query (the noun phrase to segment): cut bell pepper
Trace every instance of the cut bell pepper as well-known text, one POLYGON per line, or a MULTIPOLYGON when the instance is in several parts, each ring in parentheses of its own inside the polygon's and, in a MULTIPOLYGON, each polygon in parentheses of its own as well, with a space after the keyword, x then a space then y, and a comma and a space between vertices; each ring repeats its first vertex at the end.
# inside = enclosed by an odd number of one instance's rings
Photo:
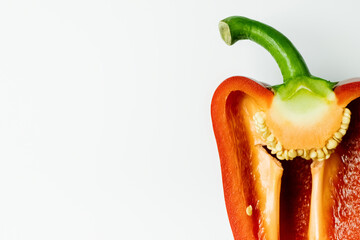
POLYGON ((268 240, 317 239, 360 239, 360 87, 360 78, 336 83, 312 76, 300 54, 288 39, 278 31, 264 24, 247 18, 235 16, 222 20, 219 25, 220 32, 224 41, 230 45, 241 39, 249 39, 261 45, 271 53, 280 67, 284 83, 276 86, 268 86, 245 77, 236 76, 226 79, 215 91, 211 105, 211 115, 220 158, 225 201, 231 227, 235 240, 247 240, 264 239, 268 240))

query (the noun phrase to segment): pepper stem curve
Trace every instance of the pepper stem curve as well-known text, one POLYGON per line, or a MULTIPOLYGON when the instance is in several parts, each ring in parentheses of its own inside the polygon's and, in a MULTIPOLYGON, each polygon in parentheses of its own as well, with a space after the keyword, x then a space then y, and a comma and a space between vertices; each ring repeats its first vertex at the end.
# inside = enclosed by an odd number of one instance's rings
POLYGON ((255 42, 265 48, 275 59, 281 71, 283 77, 283 81, 285 82, 298 77, 310 77, 311 75, 305 62, 301 55, 290 41, 290 40, 281 33, 273 28, 260 22, 243 17, 237 16, 232 16, 220 21, 219 25, 220 35, 227 45, 232 45, 239 40, 248 39, 255 42))

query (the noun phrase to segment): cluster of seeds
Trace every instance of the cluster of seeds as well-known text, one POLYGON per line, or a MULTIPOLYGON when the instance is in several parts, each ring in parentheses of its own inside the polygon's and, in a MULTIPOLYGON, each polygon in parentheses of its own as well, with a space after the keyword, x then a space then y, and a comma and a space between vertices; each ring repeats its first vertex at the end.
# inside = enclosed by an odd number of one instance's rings
POLYGON ((271 150, 271 154, 276 155, 277 159, 282 160, 291 160, 297 157, 301 157, 307 160, 315 160, 322 161, 329 158, 334 151, 337 146, 341 141, 343 136, 345 135, 350 123, 351 113, 349 109, 345 108, 343 114, 341 126, 339 130, 333 134, 333 136, 327 140, 325 146, 321 148, 305 149, 284 149, 282 145, 276 138, 266 125, 265 121, 266 117, 265 112, 257 112, 253 118, 255 122, 256 130, 262 137, 265 141, 268 149, 271 150))

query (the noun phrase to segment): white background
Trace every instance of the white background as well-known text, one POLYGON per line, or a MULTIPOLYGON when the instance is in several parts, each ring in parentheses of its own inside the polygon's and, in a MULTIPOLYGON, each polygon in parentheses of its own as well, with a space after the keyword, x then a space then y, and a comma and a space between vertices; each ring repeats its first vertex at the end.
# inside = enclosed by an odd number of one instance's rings
POLYGON ((232 238, 224 204, 218 155, 211 125, 210 106, 212 94, 221 81, 233 75, 242 75, 273 84, 281 83, 280 72, 275 62, 264 49, 248 41, 242 41, 231 47, 222 42, 217 29, 218 21, 232 15, 243 15, 269 24, 287 35, 302 54, 313 74, 335 82, 360 75, 360 27, 359 4, 355 1, 235 1, 193 0, 171 1, 162 0, 96 1, 67 0, 62 1, 0 1, 0 239, 68 240, 91 239, 159 239, 224 240, 232 238))

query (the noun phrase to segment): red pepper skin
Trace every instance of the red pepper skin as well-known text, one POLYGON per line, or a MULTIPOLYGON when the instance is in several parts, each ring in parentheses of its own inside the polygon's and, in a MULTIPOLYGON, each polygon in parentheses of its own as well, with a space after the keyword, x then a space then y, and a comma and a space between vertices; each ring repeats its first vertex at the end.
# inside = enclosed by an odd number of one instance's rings
POLYGON ((343 81, 338 83, 334 90, 334 92, 337 98, 338 104, 339 105, 343 107, 344 107, 352 101, 357 98, 360 97, 360 78, 353 78, 355 79, 351 79, 343 81))
POLYGON ((227 79, 220 84, 216 90, 213 97, 212 102, 212 113, 216 105, 217 107, 221 103, 225 103, 227 96, 233 91, 241 91, 254 98, 258 103, 258 104, 266 109, 268 109, 271 105, 273 97, 273 93, 262 84, 248 78, 241 76, 234 76, 227 79))
MULTIPOLYGON (((243 179, 239 173, 239 165, 237 153, 237 147, 232 137, 232 133, 229 127, 226 110, 226 106, 229 95, 233 92, 238 91, 245 93, 255 99, 259 105, 266 109, 270 107, 273 97, 273 93, 261 85, 250 79, 243 77, 231 77, 223 82, 216 90, 213 97, 211 107, 211 112, 214 132, 217 142, 220 157, 224 192, 226 205, 231 227, 233 231, 234 239, 239 240, 253 240, 257 239, 256 234, 256 224, 251 221, 244 210, 247 207, 243 190, 246 186, 243 184, 248 184, 245 179, 243 179)), ((243 142, 239 144, 246 146, 246 138, 243 138, 243 142)), ((241 159, 241 161, 251 161, 251 159, 241 159)))

